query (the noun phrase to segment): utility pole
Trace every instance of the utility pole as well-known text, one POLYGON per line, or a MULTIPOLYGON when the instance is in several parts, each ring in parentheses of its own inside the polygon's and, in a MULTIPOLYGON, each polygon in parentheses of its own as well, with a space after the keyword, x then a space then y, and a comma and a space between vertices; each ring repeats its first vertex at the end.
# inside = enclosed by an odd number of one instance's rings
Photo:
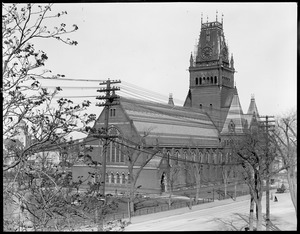
MULTIPOLYGON (((116 90, 120 90, 120 88, 115 86, 111 87, 111 84, 120 83, 122 82, 120 81, 112 80, 112 82, 109 78, 108 80, 100 83, 100 85, 106 85, 106 88, 102 88, 96 91, 99 92, 105 92, 105 96, 98 96, 95 98, 101 100, 105 100, 105 102, 103 103, 97 103, 96 106, 104 106, 105 117, 104 124, 104 134, 102 135, 100 134, 96 136, 96 137, 104 139, 103 151, 102 158, 102 175, 100 178, 100 183, 101 193, 104 199, 104 206, 106 203, 105 189, 106 175, 106 167, 107 149, 109 141, 110 138, 114 138, 117 136, 109 136, 108 131, 109 118, 109 114, 110 106, 116 105, 120 105, 118 101, 119 97, 115 93, 116 90)), ((98 230, 103 228, 103 218, 102 220, 102 228, 100 228, 98 224, 98 230)), ((101 208, 100 215, 102 218, 102 210, 101 208)))
POLYGON ((266 140, 266 163, 266 186, 266 231, 269 231, 270 229, 270 166, 271 162, 269 152, 269 135, 268 137, 269 132, 269 128, 273 126, 269 124, 271 123, 269 122, 276 122, 273 120, 269 120, 269 118, 274 118, 274 116, 260 116, 260 118, 265 118, 265 121, 262 126, 264 127, 266 140))
POLYGON ((105 197, 105 186, 106 166, 107 151, 108 143, 108 139, 113 137, 108 135, 108 130, 109 114, 110 106, 116 105, 120 105, 118 101, 115 101, 119 99, 119 97, 115 93, 116 90, 120 90, 120 88, 115 86, 111 87, 111 84, 120 83, 121 83, 121 80, 117 81, 108 79, 109 80, 100 83, 100 85, 106 85, 106 88, 103 88, 96 91, 99 92, 104 92, 107 94, 104 96, 97 96, 96 99, 105 100, 105 103, 97 103, 96 106, 104 106, 105 115, 104 130, 104 136, 100 136, 100 138, 104 138, 105 141, 103 149, 102 166, 102 173, 101 180, 102 190, 101 194, 105 197))

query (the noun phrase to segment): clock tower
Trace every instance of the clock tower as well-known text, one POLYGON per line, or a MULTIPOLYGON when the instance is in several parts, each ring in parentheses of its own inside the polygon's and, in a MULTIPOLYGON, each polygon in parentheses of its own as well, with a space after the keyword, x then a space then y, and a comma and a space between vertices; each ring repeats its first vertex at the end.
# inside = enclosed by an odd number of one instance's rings
POLYGON ((235 71, 234 66, 233 56, 229 59, 228 45, 226 43, 223 28, 223 18, 221 23, 217 20, 213 22, 202 23, 202 18, 201 20, 201 30, 197 47, 194 55, 191 54, 189 72, 190 76, 189 83, 189 90, 184 105, 185 107, 200 108, 208 114, 215 124, 218 129, 221 130, 225 121, 235 91, 234 76, 235 71))

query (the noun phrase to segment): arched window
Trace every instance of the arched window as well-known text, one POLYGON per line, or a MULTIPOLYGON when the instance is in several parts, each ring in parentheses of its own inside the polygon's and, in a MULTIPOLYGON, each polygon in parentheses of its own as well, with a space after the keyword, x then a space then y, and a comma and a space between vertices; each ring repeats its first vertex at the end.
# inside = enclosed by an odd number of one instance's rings
POLYGON ((116 175, 116 183, 119 184, 120 184, 120 176, 118 172, 116 175))
POLYGON ((198 85, 198 78, 195 78, 195 84, 198 85))
POLYGON ((202 109, 202 104, 200 104, 200 109, 202 109))
POLYGON ((125 184, 126 180, 125 175, 126 174, 122 173, 122 184, 125 184))
POLYGON ((175 162, 176 166, 178 163, 178 161, 180 157, 180 155, 179 151, 176 151, 175 156, 176 157, 175 162))
POLYGON ((214 83, 217 84, 217 76, 215 76, 214 79, 214 83))
POLYGON ((199 81, 199 85, 202 85, 202 78, 200 76, 199 81))
POLYGON ((213 84, 213 77, 211 77, 211 84, 213 84))
POLYGON ((202 163, 203 161, 202 162, 203 158, 202 153, 199 153, 199 162, 202 163))
POLYGON ((114 143, 116 150, 116 162, 120 162, 120 154, 121 152, 119 148, 120 146, 115 143, 114 143))
POLYGON ((131 183, 130 178, 130 173, 128 172, 127 177, 127 181, 129 185, 131 183))
POLYGON ((122 146, 120 146, 120 153, 119 151, 120 155, 120 162, 125 162, 124 157, 124 152, 123 154, 124 147, 122 146))
POLYGON ((112 142, 110 143, 111 153, 111 162, 115 162, 116 152, 115 144, 112 142))
POLYGON ((111 172, 111 183, 115 183, 115 181, 113 172, 111 172))
POLYGON ((183 157, 181 157, 185 160, 187 160, 188 155, 187 151, 184 151, 183 153, 183 157))
POLYGON ((107 152, 106 156, 107 155, 106 161, 108 162, 111 162, 111 146, 110 148, 111 144, 112 143, 108 144, 106 148, 107 152))
POLYGON ((108 173, 106 173, 105 178, 106 183, 109 183, 109 180, 108 173))
POLYGON ((205 84, 205 77, 203 77, 203 84, 205 84))

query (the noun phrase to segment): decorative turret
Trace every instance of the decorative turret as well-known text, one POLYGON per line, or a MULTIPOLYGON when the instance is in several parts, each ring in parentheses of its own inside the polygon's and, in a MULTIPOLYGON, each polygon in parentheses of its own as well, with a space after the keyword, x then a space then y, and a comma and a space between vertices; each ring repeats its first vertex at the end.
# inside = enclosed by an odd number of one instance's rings
POLYGON ((254 95, 253 93, 251 96, 251 99, 250 104, 248 109, 247 114, 251 115, 255 115, 255 117, 258 117, 259 115, 255 100, 254 95))
POLYGON ((169 99, 168 104, 174 106, 173 97, 171 92, 169 95, 169 99))
POLYGON ((234 69, 234 63, 233 54, 231 54, 230 64, 230 68, 234 69))
POLYGON ((191 52, 190 61, 190 67, 193 67, 194 62, 192 53, 191 52))

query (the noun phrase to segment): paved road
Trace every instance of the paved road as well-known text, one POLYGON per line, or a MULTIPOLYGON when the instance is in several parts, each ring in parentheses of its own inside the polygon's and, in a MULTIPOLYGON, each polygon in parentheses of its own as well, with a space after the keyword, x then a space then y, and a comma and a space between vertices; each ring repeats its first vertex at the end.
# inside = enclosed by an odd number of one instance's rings
MULTIPOLYGON (((185 208, 153 214, 135 217, 132 218, 132 224, 126 227, 125 231, 210 231, 233 230, 243 230, 247 224, 249 211, 249 196, 238 197, 237 201, 233 201, 229 199, 201 205, 197 206, 194 206, 192 210, 185 208)), ((288 193, 277 195, 279 202, 276 203, 272 201, 270 202, 271 208, 271 221, 281 230, 296 230, 296 224, 297 222, 290 198, 288 193)), ((265 213, 265 196, 262 201, 263 207, 263 213, 265 213)))

